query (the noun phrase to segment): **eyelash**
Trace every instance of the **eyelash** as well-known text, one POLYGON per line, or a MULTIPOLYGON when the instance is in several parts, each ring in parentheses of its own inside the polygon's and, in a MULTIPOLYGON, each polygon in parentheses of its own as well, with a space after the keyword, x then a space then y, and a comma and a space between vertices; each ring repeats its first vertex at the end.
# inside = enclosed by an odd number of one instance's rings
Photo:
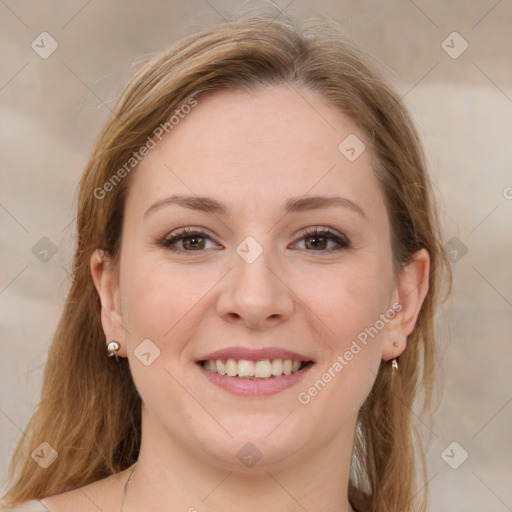
MULTIPOLYGON (((328 253, 347 249, 351 247, 349 240, 345 237, 325 228, 315 228, 312 230, 306 230, 302 232, 298 241, 301 241, 307 238, 323 237, 329 240, 333 241, 340 246, 336 249, 330 249, 315 251, 316 250, 301 249, 310 252, 321 252, 328 253)), ((159 244, 171 252, 185 252, 189 253, 198 252, 202 252, 206 249, 195 250, 177 249, 172 247, 175 243, 188 238, 197 237, 203 238, 211 240, 211 237, 206 233, 201 231, 188 228, 186 228, 169 237, 164 238, 159 244)))

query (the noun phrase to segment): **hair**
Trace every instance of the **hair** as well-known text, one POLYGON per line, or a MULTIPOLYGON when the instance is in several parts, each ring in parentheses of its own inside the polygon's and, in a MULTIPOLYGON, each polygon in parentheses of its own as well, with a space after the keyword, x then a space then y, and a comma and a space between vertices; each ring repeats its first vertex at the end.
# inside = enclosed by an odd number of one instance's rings
POLYGON ((414 423, 417 414, 428 415, 435 400, 434 378, 438 375, 434 315, 443 299, 440 283, 451 285, 451 274, 443 246, 437 209, 420 138, 402 101, 367 54, 356 47, 337 24, 328 19, 302 21, 264 10, 244 15, 187 37, 152 58, 134 77, 119 98, 98 137, 80 183, 77 210, 77 242, 67 299, 49 351, 39 404, 13 454, 8 475, 10 485, 3 501, 13 505, 74 489, 126 469, 138 459, 141 439, 141 399, 133 383, 127 359, 106 358, 106 341, 100 318, 101 304, 90 273, 90 257, 98 247, 116 264, 120 253, 124 206, 134 169, 99 199, 97 192, 140 150, 157 127, 167 122, 182 105, 208 91, 223 89, 254 91, 257 87, 286 84, 316 92, 351 118, 368 137, 374 162, 373 170, 378 179, 390 220, 392 253, 397 277, 418 250, 425 248, 430 256, 429 289, 394 378, 388 361, 382 361, 372 389, 359 412, 348 492, 349 501, 361 512, 404 512, 427 509, 428 491, 424 450, 414 423), (31 459, 31 452, 45 440, 59 453, 56 461, 44 470, 31 459))

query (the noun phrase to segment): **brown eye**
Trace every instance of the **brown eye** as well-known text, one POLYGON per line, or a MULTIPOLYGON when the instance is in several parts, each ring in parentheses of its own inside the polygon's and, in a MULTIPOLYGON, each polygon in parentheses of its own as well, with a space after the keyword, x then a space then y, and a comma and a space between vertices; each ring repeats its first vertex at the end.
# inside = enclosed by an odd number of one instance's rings
POLYGON ((324 249, 328 246, 328 241, 326 237, 322 236, 316 236, 312 237, 308 237, 304 239, 305 241, 305 245, 307 249, 312 249, 316 250, 320 249, 324 249))
POLYGON ((209 248, 207 245, 208 241, 214 244, 210 237, 204 232, 185 229, 180 232, 165 238, 159 243, 169 251, 178 252, 199 252, 209 248))
POLYGON ((299 242, 304 242, 304 248, 309 251, 324 252, 331 252, 349 248, 351 243, 343 236, 341 236, 336 233, 326 229, 316 229, 313 231, 305 232, 299 242))
POLYGON ((205 242, 204 237, 196 236, 190 236, 182 239, 182 243, 184 248, 193 250, 202 249, 205 247, 205 242))

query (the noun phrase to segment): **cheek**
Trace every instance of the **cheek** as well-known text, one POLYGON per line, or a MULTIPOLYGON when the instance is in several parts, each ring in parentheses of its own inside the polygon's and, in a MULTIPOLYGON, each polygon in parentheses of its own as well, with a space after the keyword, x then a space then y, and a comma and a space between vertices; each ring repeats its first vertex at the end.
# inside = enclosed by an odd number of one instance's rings
MULTIPOLYGON (((187 344, 197 328, 204 313, 208 292, 216 282, 215 276, 208 277, 208 273, 199 271, 191 265, 178 269, 161 258, 131 254, 128 249, 121 267, 123 317, 123 321, 126 332, 131 371, 137 388, 147 406, 154 411, 161 411, 162 403, 171 410, 181 410, 184 415, 192 415, 195 409, 180 385, 184 381, 183 375, 186 370, 181 364, 185 360, 187 344), (148 361, 141 356, 149 352, 148 361)), ((174 423, 175 419, 170 416, 167 420, 169 424, 174 423)))
POLYGON ((163 341, 165 337, 177 338, 172 334, 179 329, 182 324, 186 324, 189 317, 195 314, 201 303, 216 281, 215 276, 209 277, 209 273, 199 270, 192 265, 172 266, 165 259, 153 257, 137 258, 128 255, 125 260, 124 273, 120 278, 124 285, 122 290, 123 313, 124 325, 131 338, 148 338, 163 341))
POLYGON ((339 424, 349 411, 355 413, 360 407, 370 391, 379 368, 382 353, 381 346, 387 323, 381 320, 381 315, 386 315, 390 308, 389 300, 392 288, 392 273, 390 264, 386 263, 384 258, 364 258, 364 263, 358 264, 353 263, 335 271, 321 269, 313 275, 309 275, 304 281, 304 290, 308 290, 301 298, 322 322, 316 322, 327 327, 321 330, 324 335, 320 338, 324 345, 326 355, 320 362, 321 374, 305 384, 300 403, 309 403, 312 408, 318 407, 322 415, 327 415, 335 424, 339 424))
POLYGON ((300 279, 302 292, 299 297, 316 315, 319 324, 325 324, 324 335, 330 340, 330 344, 339 350, 366 328, 374 324, 389 307, 389 300, 392 288, 392 275, 390 270, 385 268, 376 260, 342 266, 335 270, 326 266, 309 273, 303 272, 300 279))

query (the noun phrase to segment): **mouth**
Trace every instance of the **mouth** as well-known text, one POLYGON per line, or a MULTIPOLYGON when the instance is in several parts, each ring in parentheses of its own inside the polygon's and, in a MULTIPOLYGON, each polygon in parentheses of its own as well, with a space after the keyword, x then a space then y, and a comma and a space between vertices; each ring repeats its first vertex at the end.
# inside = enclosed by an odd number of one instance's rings
POLYGON ((254 360, 229 358, 227 359, 213 359, 203 360, 198 362, 206 371, 223 376, 247 380, 267 380, 298 373, 314 363, 308 360, 286 359, 277 358, 271 359, 254 360))
POLYGON ((233 395, 246 398, 262 398, 276 394, 295 386, 306 376, 315 364, 314 360, 305 355, 278 348, 272 348, 250 349, 242 347, 230 347, 210 353, 195 361, 197 367, 206 379, 217 388, 221 389, 233 395))

